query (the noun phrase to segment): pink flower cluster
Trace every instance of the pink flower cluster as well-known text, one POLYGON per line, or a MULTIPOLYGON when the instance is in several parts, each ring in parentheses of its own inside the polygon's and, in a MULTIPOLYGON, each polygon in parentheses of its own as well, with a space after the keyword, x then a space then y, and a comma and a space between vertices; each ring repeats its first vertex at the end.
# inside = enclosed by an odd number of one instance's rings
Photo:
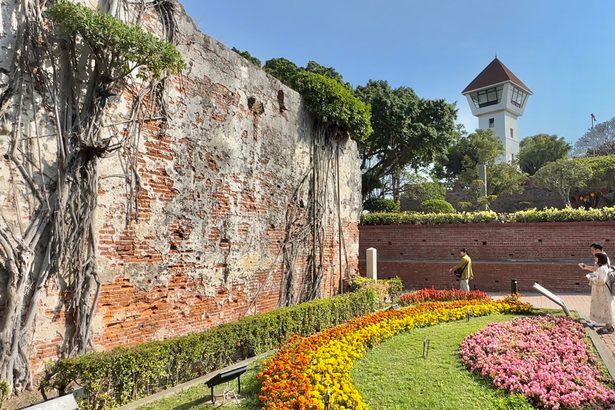
POLYGON ((444 290, 432 289, 427 288, 402 294, 400 297, 400 301, 403 306, 422 302, 433 301, 471 300, 480 299, 487 299, 488 295, 484 292, 479 290, 471 291, 464 291, 457 289, 448 289, 444 290))
POLYGON ((615 408, 615 391, 600 383, 603 378, 597 367, 597 359, 589 350, 585 340, 585 333, 581 324, 569 318, 546 316, 516 318, 509 322, 493 324, 478 332, 465 338, 460 347, 461 358, 469 369, 491 379, 496 386, 514 393, 521 393, 540 407, 551 409, 574 408, 611 409, 615 408))

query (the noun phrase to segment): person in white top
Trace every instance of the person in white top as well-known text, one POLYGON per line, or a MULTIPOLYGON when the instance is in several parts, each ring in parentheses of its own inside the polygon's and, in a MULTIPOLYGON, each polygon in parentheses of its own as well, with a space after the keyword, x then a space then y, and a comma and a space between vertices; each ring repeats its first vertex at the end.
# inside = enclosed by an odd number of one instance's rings
POLYGON ((608 258, 606 254, 598 252, 594 256, 595 264, 594 262, 595 269, 586 276, 589 280, 591 287, 590 318, 594 323, 603 323, 606 325, 596 331, 600 334, 609 334, 614 332, 613 323, 613 311, 615 307, 615 302, 608 287, 607 288, 609 267, 607 264, 608 258))

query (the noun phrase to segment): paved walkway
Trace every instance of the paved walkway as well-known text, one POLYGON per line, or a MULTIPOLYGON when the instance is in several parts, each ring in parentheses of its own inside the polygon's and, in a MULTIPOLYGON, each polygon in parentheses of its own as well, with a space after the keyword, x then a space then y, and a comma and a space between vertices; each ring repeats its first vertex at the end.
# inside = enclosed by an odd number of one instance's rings
MULTIPOLYGON (((569 310, 577 310, 581 316, 585 318, 589 318, 590 302, 590 295, 586 294, 570 293, 571 294, 560 293, 556 293, 556 295, 563 299, 569 310)), ((528 293, 526 294, 522 294, 522 300, 531 304, 537 308, 546 308, 561 309, 559 306, 544 296, 538 293, 534 294, 528 293)), ((615 356, 615 333, 607 335, 601 335, 600 337, 613 356, 615 356)), ((502 295, 494 294, 495 298, 502 295)))

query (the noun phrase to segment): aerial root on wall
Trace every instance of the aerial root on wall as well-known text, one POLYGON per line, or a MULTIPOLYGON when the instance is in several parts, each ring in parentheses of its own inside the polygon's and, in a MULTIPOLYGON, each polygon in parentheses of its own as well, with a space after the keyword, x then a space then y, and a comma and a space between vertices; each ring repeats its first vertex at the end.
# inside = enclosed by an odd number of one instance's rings
MULTIPOLYGON (((41 0, 18 0, 14 8, 18 28, 8 84, 0 95, 0 126, 10 128, 8 150, 4 156, 11 175, 8 202, 12 208, 14 219, 0 218, 0 268, 9 279, 0 292, 6 302, 0 318, 0 381, 6 381, 14 394, 32 387, 32 374, 29 357, 37 310, 46 285, 52 279, 59 288, 67 324, 60 355, 65 357, 83 353, 91 348, 92 327, 101 285, 96 266, 94 218, 98 192, 98 163, 111 155, 118 155, 123 165, 127 187, 127 223, 138 214, 134 205, 139 186, 136 162, 141 127, 148 117, 157 116, 164 121, 165 113, 163 104, 164 80, 145 83, 117 70, 113 54, 91 48, 75 37, 60 38, 45 14, 49 2, 41 0), (132 94, 129 119, 110 125, 108 101, 116 95, 121 99, 123 94, 132 94), (53 159, 40 148, 49 143, 49 135, 55 137, 53 159)), ((168 38, 175 34, 172 2, 160 0, 151 3, 162 19, 168 38)), ((118 14, 129 9, 127 1, 109 0, 100 8, 118 14)), ((141 19, 144 8, 134 16, 141 19)))

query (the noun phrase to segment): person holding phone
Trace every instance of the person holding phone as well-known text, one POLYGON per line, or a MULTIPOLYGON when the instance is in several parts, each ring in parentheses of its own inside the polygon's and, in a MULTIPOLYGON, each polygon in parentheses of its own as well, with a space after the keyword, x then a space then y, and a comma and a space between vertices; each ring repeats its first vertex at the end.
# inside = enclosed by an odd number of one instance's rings
MULTIPOLYGON (((587 276, 591 289, 590 314, 590 319, 596 323, 605 323, 605 326, 596 331, 600 334, 609 334, 614 332, 613 323, 613 311, 615 307, 614 299, 607 285, 609 268, 607 255, 603 253, 597 252, 594 256, 594 268, 587 276)), ((584 265, 583 269, 588 270, 586 264, 579 264, 584 265)))

